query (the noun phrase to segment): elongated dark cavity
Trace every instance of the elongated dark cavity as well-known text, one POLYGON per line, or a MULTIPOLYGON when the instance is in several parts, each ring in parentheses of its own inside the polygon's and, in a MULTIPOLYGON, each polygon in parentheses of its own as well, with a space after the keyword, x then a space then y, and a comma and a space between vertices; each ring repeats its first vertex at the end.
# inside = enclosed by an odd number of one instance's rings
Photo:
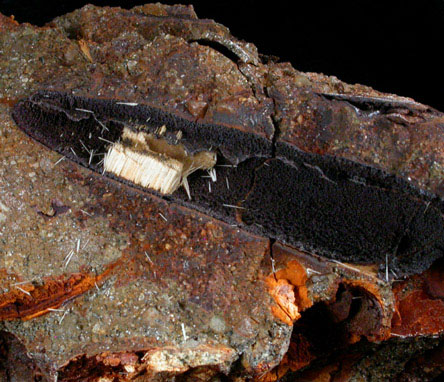
POLYGON ((18 126, 37 141, 88 168, 147 192, 151 192, 261 235, 276 239, 299 248, 342 261, 378 264, 402 275, 423 271, 436 259, 444 255, 444 225, 441 211, 442 200, 415 188, 407 182, 374 168, 346 160, 304 152, 286 143, 274 143, 265 137, 224 126, 195 123, 153 107, 120 101, 84 98, 56 92, 40 92, 17 104, 13 111, 13 117, 18 126))

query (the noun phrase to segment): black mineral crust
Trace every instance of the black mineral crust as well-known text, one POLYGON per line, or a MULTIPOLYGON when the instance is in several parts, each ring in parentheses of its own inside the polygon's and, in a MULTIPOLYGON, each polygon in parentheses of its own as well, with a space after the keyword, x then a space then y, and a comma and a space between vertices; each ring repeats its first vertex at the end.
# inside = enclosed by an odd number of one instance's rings
MULTIPOLYGON (((330 156, 303 152, 296 147, 285 143, 275 143, 261 136, 224 126, 204 124, 188 120, 151 106, 122 101, 85 98, 57 92, 40 92, 18 103, 13 111, 13 117, 18 126, 34 139, 74 161, 101 174, 103 173, 102 156, 90 153, 105 153, 111 144, 119 140, 125 127, 135 131, 142 131, 156 135, 162 125, 168 126, 164 137, 170 144, 178 144, 177 133, 181 131, 180 142, 190 154, 205 150, 217 151, 217 182, 210 182, 203 171, 198 171, 188 177, 191 193, 191 201, 182 189, 162 197, 208 214, 231 224, 237 224, 242 228, 324 256, 348 262, 377 263, 382 269, 387 265, 400 276, 421 272, 429 267, 432 262, 443 255, 444 242, 443 207, 442 200, 437 196, 416 188, 408 182, 373 167, 330 156)), ((159 194, 152 190, 143 188, 105 171, 105 175, 144 191, 159 194)))

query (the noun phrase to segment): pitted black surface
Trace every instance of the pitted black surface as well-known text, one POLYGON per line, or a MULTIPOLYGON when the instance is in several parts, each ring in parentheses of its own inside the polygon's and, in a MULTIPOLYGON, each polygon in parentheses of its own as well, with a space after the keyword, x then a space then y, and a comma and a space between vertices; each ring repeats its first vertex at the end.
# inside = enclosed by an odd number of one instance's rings
MULTIPOLYGON (((376 263, 385 268, 387 258, 391 269, 401 275, 420 272, 429 267, 432 262, 444 254, 444 225, 442 215, 442 201, 436 196, 416 188, 407 181, 375 168, 335 157, 304 152, 286 143, 275 143, 263 137, 225 126, 196 123, 148 105, 126 103, 122 101, 84 98, 56 92, 40 92, 18 104, 13 111, 13 117, 19 127, 36 140, 76 162, 102 174, 103 167, 100 161, 110 144, 120 139, 124 127, 157 135, 161 126, 168 126, 164 138, 173 144, 179 143, 176 134, 180 129, 182 136, 180 141, 190 153, 206 150, 217 151, 219 159, 216 168, 217 182, 213 181, 205 171, 197 171, 188 178, 192 200, 182 189, 164 198, 195 209, 245 229, 302 249, 347 262, 376 263)), ((144 191, 159 194, 131 183, 106 172, 106 175, 144 191)))

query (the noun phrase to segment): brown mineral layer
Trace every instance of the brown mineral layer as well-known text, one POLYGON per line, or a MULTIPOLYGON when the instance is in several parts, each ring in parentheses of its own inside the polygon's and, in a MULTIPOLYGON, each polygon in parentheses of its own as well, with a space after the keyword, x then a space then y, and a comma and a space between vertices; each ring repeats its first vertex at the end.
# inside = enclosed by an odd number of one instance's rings
MULTIPOLYGON (((41 28, 0 16, 0 381, 101 381, 331 381, 431 381, 444 372, 444 268, 440 238, 444 192, 444 114, 410 99, 383 93, 361 85, 348 85, 333 77, 296 71, 290 64, 262 60, 254 46, 232 36, 227 28, 211 20, 199 20, 191 7, 150 4, 129 9, 89 6, 58 18, 41 28), (271 156, 252 169, 251 184, 244 194, 246 206, 226 204, 232 213, 226 220, 195 206, 189 200, 159 195, 86 168, 33 140, 12 120, 13 107, 39 91, 51 91, 87 99, 113 100, 157 108, 188 121, 214 125, 262 140, 272 147, 271 156), (271 179, 270 169, 280 170, 296 154, 299 165, 319 190, 339 190, 371 196, 362 200, 363 209, 382 213, 386 202, 396 200, 399 205, 389 206, 399 227, 383 221, 374 231, 355 222, 365 218, 351 201, 350 208, 358 217, 343 228, 344 236, 353 230, 349 246, 338 238, 342 226, 323 244, 330 226, 311 233, 325 251, 301 239, 290 241, 294 231, 272 231, 250 216, 255 195, 276 194, 269 184, 258 184, 261 174, 271 179), (371 255, 373 236, 377 250, 386 248, 378 235, 386 231, 391 250, 371 255), (357 167, 366 176, 342 179, 357 167), (369 207, 366 202, 381 197, 381 204, 369 207), (333 158, 325 170, 320 159, 333 158), (310 154, 310 162, 299 159, 310 154), (330 246, 338 241, 338 252, 330 246)), ((221 165, 217 183, 230 190, 229 172, 221 165)), ((275 226, 287 215, 277 208, 275 226)), ((331 205, 329 225, 339 212, 331 205)), ((292 209, 290 215, 303 214, 292 209)))

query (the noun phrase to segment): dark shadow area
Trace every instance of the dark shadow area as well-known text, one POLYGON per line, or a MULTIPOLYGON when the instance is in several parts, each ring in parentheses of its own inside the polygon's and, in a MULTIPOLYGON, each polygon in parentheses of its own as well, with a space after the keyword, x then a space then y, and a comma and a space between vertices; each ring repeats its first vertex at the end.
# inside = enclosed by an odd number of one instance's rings
MULTIPOLYGON (((316 358, 329 357, 337 352, 348 348, 353 344, 362 336, 372 336, 374 331, 377 331, 381 317, 378 309, 368 307, 375 305, 371 303, 372 297, 363 289, 341 284, 338 289, 335 301, 328 304, 324 302, 317 303, 302 313, 301 318, 295 322, 292 337, 292 342, 300 343, 298 347, 307 347, 307 352, 305 356, 316 358)), ((366 339, 361 339, 361 342, 366 343, 366 339)))
POLYGON ((443 382, 444 380, 444 372, 442 373, 432 380, 431 382, 443 382))
POLYGON ((4 331, 0 331, 0 381, 18 381, 25 382, 29 381, 36 382, 42 382, 47 381, 43 377, 37 366, 34 363, 28 356, 25 346, 13 335, 4 331))

